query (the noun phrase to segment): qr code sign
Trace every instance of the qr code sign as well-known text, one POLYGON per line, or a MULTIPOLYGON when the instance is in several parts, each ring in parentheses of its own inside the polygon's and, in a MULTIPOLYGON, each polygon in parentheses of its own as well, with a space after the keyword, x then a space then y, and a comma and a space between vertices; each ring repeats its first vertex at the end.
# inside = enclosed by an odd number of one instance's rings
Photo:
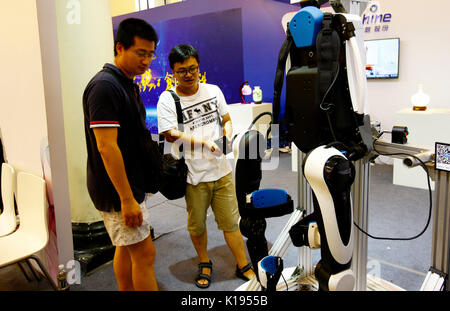
POLYGON ((436 143, 435 158, 435 163, 436 169, 448 171, 450 171, 450 145, 448 144, 440 143, 436 143))

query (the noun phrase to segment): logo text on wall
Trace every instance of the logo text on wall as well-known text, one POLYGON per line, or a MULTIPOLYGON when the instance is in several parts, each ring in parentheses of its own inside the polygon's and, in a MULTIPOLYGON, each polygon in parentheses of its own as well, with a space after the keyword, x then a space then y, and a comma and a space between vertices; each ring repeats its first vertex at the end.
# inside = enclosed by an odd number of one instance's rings
POLYGON ((68 24, 81 24, 81 5, 79 1, 80 0, 68 0, 66 4, 66 9, 68 9, 69 10, 66 16, 66 20, 68 24))
POLYGON ((371 1, 368 5, 361 18, 362 20, 363 29, 365 33, 374 33, 385 32, 389 31, 389 27, 392 20, 392 13, 385 13, 381 11, 378 1, 371 1))

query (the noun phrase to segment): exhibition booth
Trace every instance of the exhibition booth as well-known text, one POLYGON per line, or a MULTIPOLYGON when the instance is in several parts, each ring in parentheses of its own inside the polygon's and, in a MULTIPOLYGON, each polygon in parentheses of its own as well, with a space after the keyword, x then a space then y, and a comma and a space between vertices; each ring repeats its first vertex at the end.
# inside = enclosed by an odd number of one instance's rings
MULTIPOLYGON (((295 264, 284 267, 278 290, 319 290, 314 272, 318 253, 310 250, 308 243, 294 247, 287 231, 317 208, 309 182, 305 178, 304 166, 311 147, 306 148, 292 136, 299 136, 292 115, 299 116, 288 94, 303 94, 308 86, 288 87, 288 79, 277 86, 278 71, 289 22, 304 23, 297 15, 302 8, 299 1, 251 0, 187 0, 138 11, 132 0, 127 6, 111 0, 38 0, 34 1, 0 4, 0 22, 4 28, 14 29, 14 34, 4 33, 7 48, 0 51, 1 60, 20 58, 20 62, 4 62, 4 72, 9 73, 0 84, 0 128, 2 172, 2 209, 0 225, 14 227, 7 232, 0 227, 1 270, 17 262, 24 279, 49 279, 50 288, 62 290, 58 278, 59 268, 65 268, 68 285, 82 288, 85 276, 92 278, 113 259, 114 250, 100 215, 93 205, 86 188, 86 148, 82 104, 82 94, 87 83, 104 64, 114 62, 113 43, 120 22, 131 17, 142 19, 153 25, 159 36, 155 59, 145 73, 135 78, 146 109, 146 125, 155 138, 158 133, 156 106, 160 94, 176 84, 167 57, 173 46, 180 44, 193 44, 200 54, 200 82, 219 85, 225 96, 233 125, 233 137, 238 137, 252 125, 264 134, 264 139, 278 145, 272 155, 277 161, 263 167, 261 189, 268 175, 281 182, 279 187, 269 183, 270 187, 283 188, 283 177, 276 174, 281 148, 288 152, 283 155, 296 184, 289 187, 296 206, 292 214, 277 220, 268 218, 269 256, 282 258, 294 249, 295 264), (41 241, 25 242, 19 238, 25 229, 34 230, 40 217, 44 226, 37 231, 44 237, 41 241), (290 279, 299 266, 305 278, 300 285, 290 279), (28 221, 24 207, 32 204, 36 214, 28 221), (288 120, 269 135, 266 129, 280 120, 288 120), (21 243, 31 246, 19 256, 21 243), (8 208, 14 212, 9 217, 6 212, 8 208)), ((343 265, 354 273, 353 290, 403 290, 401 282, 368 273, 370 246, 369 206, 371 186, 371 168, 376 165, 393 167, 389 185, 402 186, 421 193, 425 201, 418 209, 429 211, 411 231, 420 232, 427 217, 426 236, 427 243, 421 247, 427 258, 411 269, 423 281, 410 290, 448 290, 450 210, 448 168, 450 136, 450 99, 447 91, 449 64, 445 62, 450 46, 442 37, 445 32, 439 24, 446 23, 445 13, 450 7, 448 3, 439 4, 434 15, 424 15, 421 0, 341 1, 346 11, 355 16, 362 59, 360 68, 364 76, 364 88, 356 76, 355 82, 365 93, 363 101, 348 81, 347 96, 367 109, 360 114, 364 119, 356 128, 368 153, 355 159, 355 177, 351 190, 352 263, 343 265), (429 169, 428 173, 410 156, 420 154, 429 169), (395 131, 400 129, 400 141, 395 139, 395 131), (373 140, 367 143, 367 133, 373 140), (405 163, 405 158, 415 164, 405 163)), ((178 218, 169 231, 157 226, 151 236, 156 240, 183 227, 184 212, 160 208, 166 205, 184 207, 184 200, 173 202, 157 195, 152 208, 165 223, 178 218)), ((262 286, 255 279, 243 285, 223 288, 219 290, 260 291, 262 286)), ((324 14, 335 12, 331 2, 323 1, 316 10, 324 14)), ((281 73, 286 76, 297 64, 289 58, 281 73)), ((227 155, 231 163, 237 162, 236 153, 227 155)), ((21 290, 2 283, 0 289, 21 290)), ((189 257, 178 264, 185 265, 194 260, 189 257)), ((324 231, 321 231, 322 244, 326 241, 324 231)), ((169 243, 160 248, 169 249, 174 247, 169 243)), ((179 277, 182 283, 193 283, 179 277)), ((309 56, 316 63, 318 57, 309 56)), ((312 117, 306 122, 315 123, 312 117)), ((175 262, 171 268, 179 268, 175 262)))

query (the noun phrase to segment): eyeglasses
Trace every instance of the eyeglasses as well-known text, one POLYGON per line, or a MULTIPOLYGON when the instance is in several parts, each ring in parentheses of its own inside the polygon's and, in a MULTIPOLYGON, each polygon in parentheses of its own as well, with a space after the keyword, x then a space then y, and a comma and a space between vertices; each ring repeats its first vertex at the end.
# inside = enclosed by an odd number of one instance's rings
POLYGON ((200 67, 196 66, 194 67, 190 67, 189 69, 179 70, 181 71, 176 71, 176 73, 182 77, 186 75, 187 75, 188 71, 191 75, 192 74, 198 73, 197 72, 199 68, 200 67))
POLYGON ((156 53, 152 52, 148 53, 144 52, 138 52, 133 50, 133 53, 140 58, 147 58, 147 57, 151 59, 152 60, 156 59, 157 56, 156 53))

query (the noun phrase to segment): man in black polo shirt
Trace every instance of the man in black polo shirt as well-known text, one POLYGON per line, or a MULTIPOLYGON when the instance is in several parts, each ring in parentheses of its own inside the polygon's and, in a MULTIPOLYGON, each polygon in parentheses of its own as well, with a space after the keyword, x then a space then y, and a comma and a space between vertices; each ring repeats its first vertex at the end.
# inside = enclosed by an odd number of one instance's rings
POLYGON ((114 51, 115 55, 114 64, 105 64, 104 69, 95 75, 86 87, 83 97, 83 104, 88 158, 87 169, 87 184, 90 197, 102 216, 109 235, 116 248, 114 259, 114 270, 119 290, 158 290, 154 269, 155 249, 150 235, 149 212, 146 206, 146 199, 151 195, 145 193, 143 171, 141 167, 142 159, 137 137, 139 134, 134 123, 138 116, 145 122, 145 108, 139 95, 139 90, 133 82, 134 77, 145 72, 155 57, 155 48, 158 41, 158 37, 153 27, 143 20, 131 18, 121 22, 116 35, 114 51))

